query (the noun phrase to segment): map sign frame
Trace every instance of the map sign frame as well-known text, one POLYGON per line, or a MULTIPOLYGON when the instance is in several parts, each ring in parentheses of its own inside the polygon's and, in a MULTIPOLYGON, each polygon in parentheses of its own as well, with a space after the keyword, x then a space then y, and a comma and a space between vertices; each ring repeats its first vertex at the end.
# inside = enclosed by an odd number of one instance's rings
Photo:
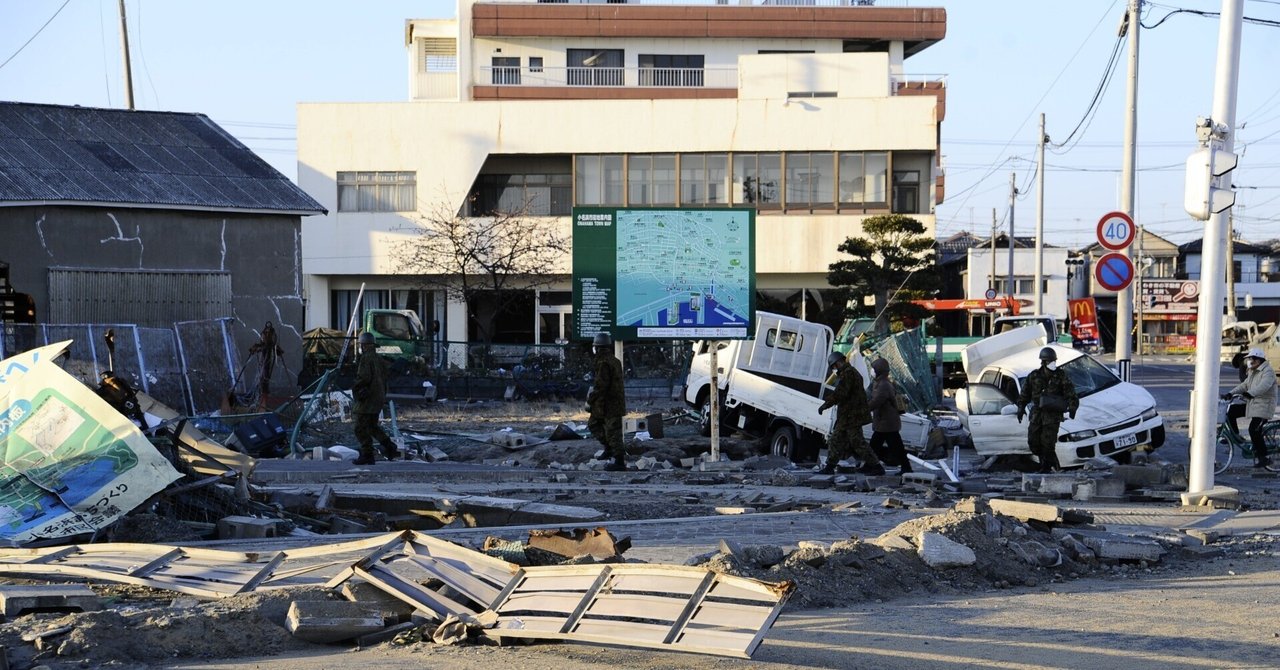
POLYGON ((690 339, 747 339, 754 335, 756 302, 755 209, 742 207, 688 208, 656 207, 574 207, 572 217, 573 263, 572 276, 573 340, 589 340, 598 332, 608 332, 615 341, 690 339))

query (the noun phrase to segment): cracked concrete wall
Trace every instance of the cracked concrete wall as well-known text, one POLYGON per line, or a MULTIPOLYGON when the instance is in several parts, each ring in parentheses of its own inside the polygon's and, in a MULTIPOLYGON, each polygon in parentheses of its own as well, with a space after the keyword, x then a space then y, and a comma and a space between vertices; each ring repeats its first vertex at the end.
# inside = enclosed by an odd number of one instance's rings
MULTIPOLYGON (((301 274, 301 229, 299 216, 94 207, 46 206, 0 208, 0 227, 5 241, 0 248, 0 261, 9 262, 13 289, 34 296, 39 321, 47 323, 50 314, 49 269, 212 271, 231 273, 233 304, 232 313, 221 315, 233 318, 238 366, 268 321, 274 325, 287 368, 296 374, 301 365, 301 334, 304 316, 301 274)), ((173 322, 202 317, 186 314, 179 300, 156 309, 155 321, 138 326, 172 327, 173 322)), ((142 299, 165 304, 167 296, 138 296, 142 299)), ((274 376, 273 389, 280 387, 284 376, 281 369, 274 376)), ((289 379, 286 386, 293 386, 297 379, 289 379)))

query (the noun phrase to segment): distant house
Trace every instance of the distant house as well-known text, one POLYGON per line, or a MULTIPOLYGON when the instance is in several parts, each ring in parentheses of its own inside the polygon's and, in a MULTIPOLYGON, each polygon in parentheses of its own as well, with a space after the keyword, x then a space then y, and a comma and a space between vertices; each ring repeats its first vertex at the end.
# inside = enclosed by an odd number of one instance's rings
POLYGON ((0 102, 0 265, 7 264, 11 290, 31 295, 39 324, 128 324, 170 328, 178 322, 232 317, 238 325, 236 348, 245 351, 268 320, 273 323, 282 347, 291 356, 300 351, 304 309, 301 282, 301 217, 326 213, 320 204, 204 115, 0 102))

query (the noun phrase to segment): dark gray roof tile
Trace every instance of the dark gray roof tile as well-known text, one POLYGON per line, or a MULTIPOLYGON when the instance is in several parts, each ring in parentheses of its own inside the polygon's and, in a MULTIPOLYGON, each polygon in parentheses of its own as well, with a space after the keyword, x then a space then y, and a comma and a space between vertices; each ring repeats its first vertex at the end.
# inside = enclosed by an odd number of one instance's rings
POLYGON ((125 204, 216 209, 323 213, 322 206, 219 126, 201 114, 136 111, 8 102, 0 102, 0 205, 44 201, 65 201, 92 204, 125 204))

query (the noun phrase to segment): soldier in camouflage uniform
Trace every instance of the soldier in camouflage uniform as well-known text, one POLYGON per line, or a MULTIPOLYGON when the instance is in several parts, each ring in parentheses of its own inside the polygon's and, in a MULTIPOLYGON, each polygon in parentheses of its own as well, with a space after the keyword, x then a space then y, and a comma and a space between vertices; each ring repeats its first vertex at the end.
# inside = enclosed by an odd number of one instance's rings
POLYGON ((593 437, 605 447, 606 453, 614 461, 604 468, 610 471, 622 471, 626 469, 622 421, 625 411, 625 391, 621 362, 613 355, 611 337, 606 333, 597 333, 593 340, 593 351, 595 358, 593 385, 587 399, 589 412, 588 428, 593 437))
POLYGON ((1079 402, 1074 386, 1064 371, 1056 367, 1057 354, 1052 347, 1044 347, 1039 354, 1041 366, 1027 377, 1017 401, 1017 420, 1021 422, 1028 406, 1032 407, 1028 435, 1028 441, 1031 452, 1038 457, 1042 474, 1060 468, 1056 450, 1059 428, 1063 418, 1061 411, 1041 410, 1042 396, 1047 393, 1057 395, 1065 400, 1069 416, 1074 420, 1079 402))
POLYGON ((364 331, 359 338, 359 354, 356 377, 352 387, 354 402, 351 409, 354 420, 354 433, 358 443, 360 455, 353 463, 357 465, 373 465, 376 458, 372 444, 375 438, 380 443, 384 455, 389 461, 396 458, 397 446, 379 424, 379 417, 386 399, 386 362, 377 354, 373 334, 364 331))
POLYGON ((835 389, 818 409, 819 414, 833 406, 838 406, 836 422, 828 439, 828 455, 825 467, 818 472, 825 474, 834 474, 837 462, 853 455, 863 462, 859 472, 870 475, 883 475, 885 471, 874 451, 869 448, 864 439, 862 426, 872 421, 866 391, 862 377, 849 363, 843 354, 833 352, 829 357, 829 365, 836 370, 838 382, 835 389))

